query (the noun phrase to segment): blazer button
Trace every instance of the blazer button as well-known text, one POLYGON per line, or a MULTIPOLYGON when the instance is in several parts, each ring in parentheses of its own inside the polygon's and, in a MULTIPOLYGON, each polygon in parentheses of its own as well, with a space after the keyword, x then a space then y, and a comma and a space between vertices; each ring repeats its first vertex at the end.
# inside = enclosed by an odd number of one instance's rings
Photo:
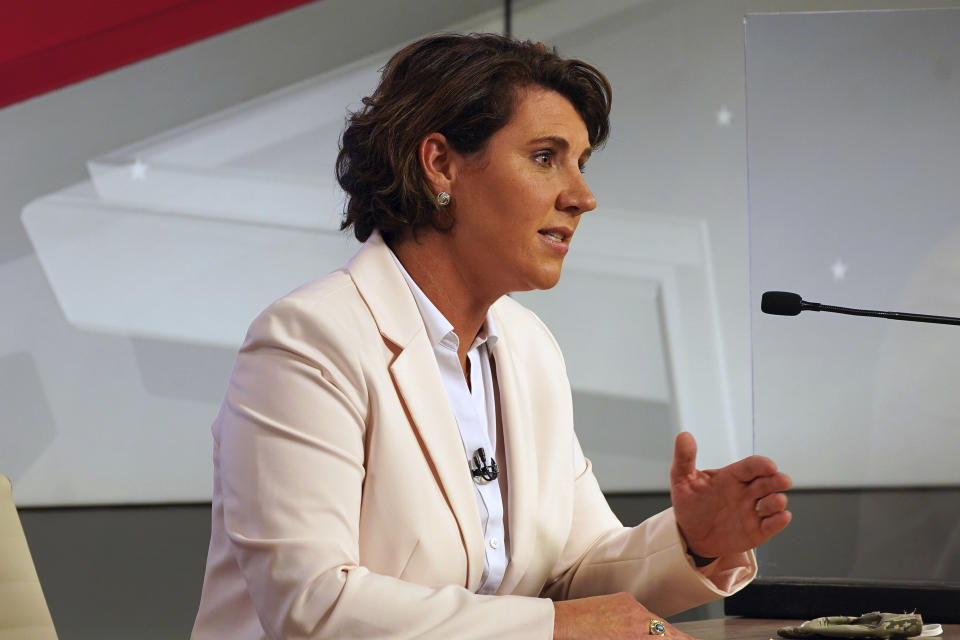
POLYGON ((500 543, 499 539, 494 537, 495 538, 491 538, 488 542, 489 546, 493 549, 497 549, 500 545, 500 543))

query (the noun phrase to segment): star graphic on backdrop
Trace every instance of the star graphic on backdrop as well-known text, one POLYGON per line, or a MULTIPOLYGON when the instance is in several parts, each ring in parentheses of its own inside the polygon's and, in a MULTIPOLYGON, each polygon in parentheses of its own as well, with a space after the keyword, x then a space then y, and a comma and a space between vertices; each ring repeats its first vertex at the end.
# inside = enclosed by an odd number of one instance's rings
POLYGON ((733 114, 726 105, 722 105, 719 111, 716 112, 716 121, 718 126, 723 127, 730 127, 733 119, 733 114))
POLYGON ((147 165, 138 158, 130 167, 130 175, 133 180, 145 180, 147 169, 147 165))
POLYGON ((837 281, 844 280, 848 267, 842 260, 838 258, 833 264, 830 268, 832 272, 834 280, 837 281))

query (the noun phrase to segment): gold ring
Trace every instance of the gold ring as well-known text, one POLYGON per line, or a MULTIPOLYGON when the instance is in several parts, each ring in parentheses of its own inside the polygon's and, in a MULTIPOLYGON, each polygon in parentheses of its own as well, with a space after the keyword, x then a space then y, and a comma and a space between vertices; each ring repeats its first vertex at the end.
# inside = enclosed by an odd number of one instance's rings
POLYGON ((664 636, 666 630, 664 622, 660 620, 656 619, 651 619, 649 623, 649 634, 656 636, 664 636))

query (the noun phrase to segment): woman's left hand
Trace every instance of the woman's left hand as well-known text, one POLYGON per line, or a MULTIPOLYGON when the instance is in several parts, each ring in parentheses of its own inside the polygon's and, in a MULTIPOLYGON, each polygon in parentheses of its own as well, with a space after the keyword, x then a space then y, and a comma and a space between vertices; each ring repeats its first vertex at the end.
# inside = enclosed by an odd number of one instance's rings
POLYGON ((676 437, 673 465, 670 472, 671 496, 677 522, 690 551, 704 557, 715 557, 749 550, 765 542, 788 525, 793 514, 786 510, 787 498, 782 492, 793 486, 790 477, 778 471, 774 462, 766 457, 751 456, 720 469, 696 470, 696 442, 691 434, 684 432, 676 437))

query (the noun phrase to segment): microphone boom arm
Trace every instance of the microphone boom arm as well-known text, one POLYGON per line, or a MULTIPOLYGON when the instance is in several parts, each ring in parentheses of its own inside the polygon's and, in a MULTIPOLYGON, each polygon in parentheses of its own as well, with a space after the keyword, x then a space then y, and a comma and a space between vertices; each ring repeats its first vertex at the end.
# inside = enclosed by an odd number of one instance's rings
POLYGON ((853 309, 803 301, 801 306, 803 310, 822 311, 858 316, 876 317, 895 320, 942 324, 960 325, 960 318, 955 317, 909 313, 885 311, 853 309))
POLYGON ((887 319, 928 323, 960 325, 960 318, 947 316, 871 310, 857 309, 827 305, 803 300, 800 295, 792 292, 778 291, 768 291, 762 294, 761 305, 761 311, 768 314, 786 316, 793 316, 798 315, 803 311, 829 312, 857 316, 877 317, 887 319))

